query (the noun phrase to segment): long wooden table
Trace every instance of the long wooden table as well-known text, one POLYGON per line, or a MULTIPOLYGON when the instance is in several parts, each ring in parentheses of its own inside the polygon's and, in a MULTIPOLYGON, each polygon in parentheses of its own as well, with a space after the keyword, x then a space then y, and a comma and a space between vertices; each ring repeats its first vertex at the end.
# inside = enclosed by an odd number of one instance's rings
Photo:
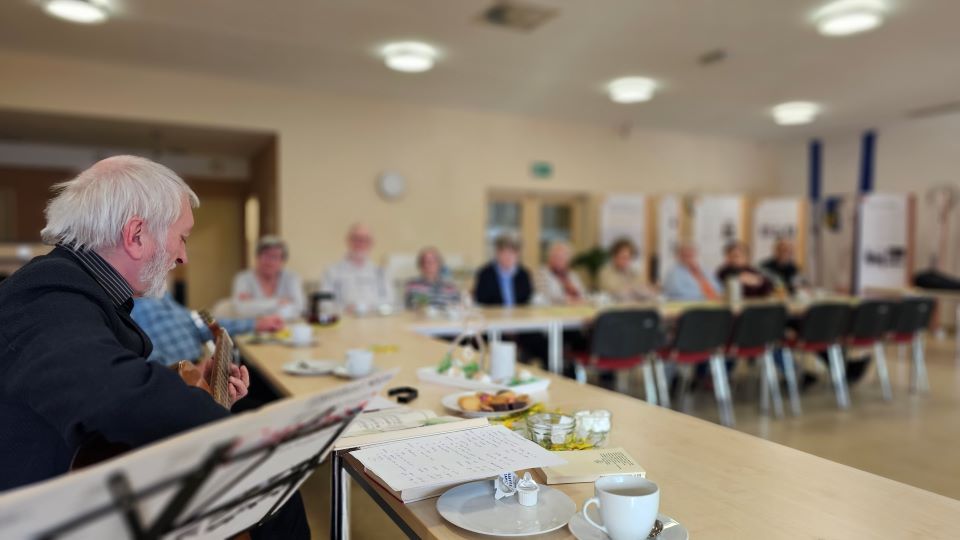
MULTIPOLYGON (((822 539, 913 538, 956 538, 960 529, 960 501, 852 468, 600 388, 580 385, 557 375, 538 371, 537 375, 552 378, 547 405, 571 411, 580 408, 606 408, 614 414, 610 445, 625 447, 641 463, 662 490, 661 511, 683 523, 693 538, 822 539)), ((449 346, 415 331, 424 321, 408 314, 385 318, 345 319, 335 326, 318 330, 319 345, 310 349, 295 349, 279 345, 241 345, 243 354, 283 393, 293 395, 338 387, 343 382, 332 377, 300 377, 283 374, 282 365, 292 360, 311 358, 341 359, 348 348, 388 344, 395 351, 376 355, 378 368, 401 367, 401 373, 390 385, 418 387, 420 397, 410 405, 442 412, 441 397, 457 389, 417 381, 416 368, 437 363, 449 346)), ((446 523, 436 511, 436 498, 404 505, 365 476, 362 467, 348 456, 337 456, 337 461, 409 535, 424 538, 484 538, 446 523)), ((592 494, 592 484, 558 485, 579 505, 592 494)), ((557 311, 530 309, 511 312, 517 322, 553 317, 557 311)), ((542 538, 573 538, 566 527, 542 538)), ((334 479, 341 487, 345 478, 334 479)), ((504 324, 508 314, 501 314, 504 324)))

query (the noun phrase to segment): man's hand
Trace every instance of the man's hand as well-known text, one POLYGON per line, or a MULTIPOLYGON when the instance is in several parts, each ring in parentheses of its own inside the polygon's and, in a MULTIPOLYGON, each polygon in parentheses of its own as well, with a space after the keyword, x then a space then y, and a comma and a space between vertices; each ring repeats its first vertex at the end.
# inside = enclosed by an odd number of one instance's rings
MULTIPOLYGON (((238 401, 246 396, 248 392, 250 381, 249 372, 246 366, 238 366, 231 363, 228 384, 228 389, 230 401, 230 409, 238 401)), ((204 380, 212 387, 210 379, 214 362, 212 358, 203 363, 202 371, 204 380)))
POLYGON ((258 332, 275 332, 284 328, 284 321, 281 317, 274 315, 258 317, 255 322, 255 330, 258 332))

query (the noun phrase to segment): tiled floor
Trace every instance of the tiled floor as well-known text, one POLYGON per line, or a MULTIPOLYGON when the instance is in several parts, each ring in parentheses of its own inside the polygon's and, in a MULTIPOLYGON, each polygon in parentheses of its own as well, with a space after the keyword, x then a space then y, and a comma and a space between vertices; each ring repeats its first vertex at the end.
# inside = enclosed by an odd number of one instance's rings
MULTIPOLYGON (((927 347, 927 362, 931 389, 928 395, 918 396, 908 393, 909 360, 906 354, 901 358, 896 348, 888 348, 887 355, 893 384, 894 398, 890 403, 881 399, 879 384, 872 369, 851 390, 852 407, 847 411, 838 411, 826 374, 821 375, 821 382, 803 393, 803 415, 776 420, 758 413, 755 378, 743 365, 734 388, 737 424, 736 429, 841 463, 951 497, 960 499, 960 461, 956 457, 956 450, 960 445, 960 361, 953 341, 929 339, 927 347)), ((403 535, 361 490, 353 489, 353 538, 398 538, 403 535)), ((308 483, 304 491, 315 538, 326 538, 328 534, 327 500, 329 471, 322 468, 308 483)), ((702 389, 694 398, 691 413, 717 422, 716 406, 711 392, 702 389)))

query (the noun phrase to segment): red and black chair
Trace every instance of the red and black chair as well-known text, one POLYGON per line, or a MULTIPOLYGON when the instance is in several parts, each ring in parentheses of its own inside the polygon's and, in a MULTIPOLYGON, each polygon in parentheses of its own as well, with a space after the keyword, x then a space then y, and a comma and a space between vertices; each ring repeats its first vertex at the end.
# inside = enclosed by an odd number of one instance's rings
MULTIPOLYGON (((787 309, 781 304, 766 304, 745 307, 735 319, 725 353, 727 357, 740 358, 758 358, 761 368, 761 409, 766 413, 769 409, 769 404, 772 398, 774 413, 778 418, 783 416, 783 408, 776 368, 773 357, 773 351, 782 342, 788 318, 787 309)), ((796 380, 795 371, 791 369, 787 384, 796 389, 796 380)))
POLYGON ((929 385, 925 362, 925 349, 923 339, 923 332, 929 328, 935 305, 934 299, 924 297, 915 297, 902 299, 897 305, 890 327, 890 342, 902 345, 911 344, 912 352, 912 360, 910 390, 916 393, 926 393, 929 389, 929 385))
POLYGON ((575 355, 576 380, 582 384, 587 382, 587 370, 614 372, 617 378, 617 390, 624 393, 628 390, 628 375, 638 366, 643 366, 646 400, 654 405, 658 403, 657 388, 665 389, 665 381, 657 385, 651 362, 644 361, 664 343, 660 317, 656 310, 613 310, 601 312, 595 319, 589 331, 589 351, 575 355))
POLYGON ((848 347, 872 347, 882 394, 884 400, 892 400, 892 393, 885 353, 884 344, 885 339, 893 324, 896 308, 896 302, 885 300, 864 300, 854 308, 845 342, 848 347))
POLYGON ((785 364, 793 364, 794 352, 815 353, 826 353, 838 406, 842 409, 848 408, 850 404, 849 392, 847 387, 842 344, 850 319, 851 307, 844 303, 818 303, 809 307, 801 318, 797 332, 787 340, 783 353, 785 364))
POLYGON ((724 354, 733 321, 733 316, 730 310, 725 308, 696 308, 685 311, 677 320, 670 344, 659 352, 660 358, 678 364, 681 377, 681 399, 687 394, 693 375, 693 367, 698 364, 709 363, 721 421, 725 426, 733 426, 735 422, 730 387, 726 370, 724 354))

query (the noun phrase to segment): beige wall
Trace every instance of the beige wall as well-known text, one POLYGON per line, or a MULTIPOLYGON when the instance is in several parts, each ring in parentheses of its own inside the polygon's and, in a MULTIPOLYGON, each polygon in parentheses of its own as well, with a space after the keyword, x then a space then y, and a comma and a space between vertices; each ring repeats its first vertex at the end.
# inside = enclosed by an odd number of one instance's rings
POLYGON ((635 131, 627 138, 611 127, 550 121, 478 111, 456 110, 324 95, 301 90, 203 76, 0 51, 0 107, 273 131, 279 136, 280 228, 292 246, 291 266, 309 279, 316 277, 323 266, 341 255, 345 224, 361 218, 371 224, 378 236, 377 252, 414 250, 426 242, 466 255, 471 264, 481 259, 485 193, 493 187, 589 190, 593 192, 721 192, 776 193, 768 150, 754 141, 659 132, 635 131), (375 175, 386 169, 401 171, 408 179, 408 195, 400 202, 381 202, 374 190, 375 175), (529 179, 527 170, 532 160, 549 160, 555 165, 555 177, 546 182, 529 179))

